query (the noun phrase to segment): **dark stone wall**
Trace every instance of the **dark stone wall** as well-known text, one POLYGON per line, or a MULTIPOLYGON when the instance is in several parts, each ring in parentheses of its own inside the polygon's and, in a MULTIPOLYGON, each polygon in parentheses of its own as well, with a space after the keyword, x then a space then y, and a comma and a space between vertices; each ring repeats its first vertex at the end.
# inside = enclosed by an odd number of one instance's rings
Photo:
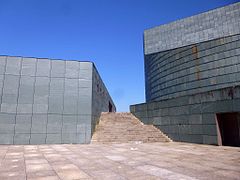
POLYGON ((102 112, 109 112, 109 102, 112 106, 112 112, 116 112, 116 108, 114 103, 109 94, 106 87, 99 74, 96 68, 94 66, 93 71, 93 81, 92 86, 93 84, 92 91, 92 95, 93 93, 92 100, 92 134, 94 133, 96 125, 98 124, 101 113, 102 112))
POLYGON ((161 100, 176 97, 214 90, 232 86, 240 85, 240 34, 231 36, 224 37, 200 43, 166 51, 147 55, 145 55, 146 102, 148 102, 161 100))
POLYGON ((199 14, 162 25, 150 29, 144 30, 144 53, 145 55, 177 48, 186 46, 197 43, 211 40, 223 37, 234 35, 240 33, 240 25, 239 21, 240 13, 240 1, 220 8, 215 9, 199 14))
POLYGON ((145 74, 145 83, 146 103, 142 104, 134 105, 130 107, 131 112, 143 122, 149 124, 155 125, 171 138, 176 141, 180 141, 209 144, 217 144, 216 114, 226 112, 240 112, 240 36, 240 25, 239 21, 240 13, 240 3, 235 3, 230 5, 176 21, 149 29, 144 31, 144 52, 145 74))
POLYGON ((194 95, 185 96, 164 100, 154 102, 146 103, 135 105, 130 106, 130 111, 138 118, 144 123, 148 124, 152 124, 157 127, 168 136, 175 141, 198 143, 209 144, 217 144, 217 129, 215 116, 217 113, 234 112, 240 112, 240 86, 236 86, 202 93, 198 93, 194 95))

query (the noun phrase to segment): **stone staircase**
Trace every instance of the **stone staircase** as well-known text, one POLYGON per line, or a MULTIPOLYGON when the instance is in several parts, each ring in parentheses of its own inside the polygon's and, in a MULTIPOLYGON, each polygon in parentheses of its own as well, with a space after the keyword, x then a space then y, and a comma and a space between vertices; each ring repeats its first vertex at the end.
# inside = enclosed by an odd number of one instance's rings
POLYGON ((119 143, 136 142, 140 143, 153 142, 170 142, 171 140, 158 129, 156 128, 152 125, 146 125, 144 124, 134 116, 130 113, 102 113, 100 119, 100 121, 96 128, 96 130, 93 135, 91 143, 119 143))

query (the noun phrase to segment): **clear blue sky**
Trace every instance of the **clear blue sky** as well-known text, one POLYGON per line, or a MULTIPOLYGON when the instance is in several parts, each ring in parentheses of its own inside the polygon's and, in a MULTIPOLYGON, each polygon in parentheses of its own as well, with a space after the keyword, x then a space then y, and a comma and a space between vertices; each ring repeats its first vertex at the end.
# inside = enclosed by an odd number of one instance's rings
POLYGON ((10 55, 38 57, 44 57, 58 59, 89 60, 94 62, 114 101, 117 107, 118 111, 128 111, 130 104, 141 103, 145 101, 144 88, 143 35, 143 31, 149 28, 203 12, 212 9, 236 2, 236 0, 136 0, 0 0, 0 55, 10 55))

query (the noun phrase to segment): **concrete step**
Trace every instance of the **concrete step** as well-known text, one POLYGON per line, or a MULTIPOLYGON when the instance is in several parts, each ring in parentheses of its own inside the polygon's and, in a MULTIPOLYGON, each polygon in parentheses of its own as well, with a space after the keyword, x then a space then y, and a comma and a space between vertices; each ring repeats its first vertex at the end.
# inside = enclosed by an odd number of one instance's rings
POLYGON ((102 113, 99 124, 97 125, 96 130, 93 135, 91 143, 115 143, 140 142, 167 142, 171 141, 167 136, 163 134, 160 130, 156 128, 152 125, 144 125, 143 123, 130 113, 102 113))

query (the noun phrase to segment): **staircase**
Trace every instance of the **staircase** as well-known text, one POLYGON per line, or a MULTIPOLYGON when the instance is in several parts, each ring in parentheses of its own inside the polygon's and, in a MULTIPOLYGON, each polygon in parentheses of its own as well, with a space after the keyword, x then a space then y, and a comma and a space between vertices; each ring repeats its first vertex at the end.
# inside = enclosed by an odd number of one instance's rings
POLYGON ((142 143, 151 142, 170 142, 171 140, 158 129, 156 128, 152 125, 144 125, 143 123, 130 113, 102 113, 101 115, 99 124, 97 125, 95 133, 93 135, 91 143, 117 143, 138 142, 144 142, 142 143))

